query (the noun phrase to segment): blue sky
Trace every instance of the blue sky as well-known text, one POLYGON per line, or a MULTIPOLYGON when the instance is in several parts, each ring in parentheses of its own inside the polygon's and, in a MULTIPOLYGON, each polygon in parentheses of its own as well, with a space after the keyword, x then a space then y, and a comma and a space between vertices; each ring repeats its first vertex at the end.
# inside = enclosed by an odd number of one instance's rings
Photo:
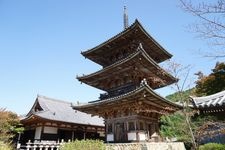
MULTIPOLYGON (((194 34, 187 32, 186 26, 195 21, 194 17, 184 12, 180 9, 178 0, 169 1, 161 0, 154 1, 144 0, 140 1, 136 0, 129 1, 118 0, 108 1, 102 0, 92 1, 84 0, 80 1, 68 0, 42 0, 34 1, 26 0, 20 1, 0 0, 0 107, 5 108, 19 114, 26 114, 32 106, 37 94, 43 95, 54 98, 74 102, 78 101, 85 102, 97 99, 101 91, 89 86, 79 83, 76 79, 76 75, 88 74, 100 69, 100 66, 84 58, 79 52, 92 48, 110 38, 123 30, 123 5, 127 6, 130 25, 137 18, 148 32, 168 51, 174 55, 173 60, 183 65, 192 65, 190 76, 195 72, 201 70, 207 75, 215 64, 216 60, 208 59, 201 56, 197 51, 207 49, 206 42, 196 38, 194 34)), ((160 94, 164 96, 173 92, 166 88, 159 90, 160 94)))

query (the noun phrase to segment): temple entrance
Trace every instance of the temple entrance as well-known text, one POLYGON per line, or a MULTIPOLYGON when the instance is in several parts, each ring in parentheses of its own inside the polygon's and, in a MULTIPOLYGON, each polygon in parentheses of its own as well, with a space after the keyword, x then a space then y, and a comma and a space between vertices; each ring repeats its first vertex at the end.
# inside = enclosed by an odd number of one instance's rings
POLYGON ((115 128, 115 142, 122 142, 126 141, 126 137, 124 131, 125 131, 124 128, 124 123, 116 123, 115 128))
POLYGON ((67 141, 72 139, 72 131, 68 130, 59 129, 58 132, 60 141, 62 139, 67 142, 67 141))
POLYGON ((87 138, 84 136, 86 136, 83 128, 82 127, 78 127, 77 130, 74 131, 74 139, 81 140, 87 138))
POLYGON ((34 140, 35 130, 33 129, 31 130, 25 130, 24 133, 21 134, 21 141, 20 139, 21 144, 25 145, 28 141, 29 140, 31 140, 32 143, 34 140))

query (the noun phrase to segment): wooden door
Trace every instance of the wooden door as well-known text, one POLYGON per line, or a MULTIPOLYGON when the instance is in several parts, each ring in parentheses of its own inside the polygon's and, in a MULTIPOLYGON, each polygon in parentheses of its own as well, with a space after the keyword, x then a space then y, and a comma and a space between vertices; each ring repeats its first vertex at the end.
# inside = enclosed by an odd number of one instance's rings
POLYGON ((124 138, 126 138, 125 134, 124 123, 116 123, 115 126, 115 142, 123 142, 127 140, 124 138))

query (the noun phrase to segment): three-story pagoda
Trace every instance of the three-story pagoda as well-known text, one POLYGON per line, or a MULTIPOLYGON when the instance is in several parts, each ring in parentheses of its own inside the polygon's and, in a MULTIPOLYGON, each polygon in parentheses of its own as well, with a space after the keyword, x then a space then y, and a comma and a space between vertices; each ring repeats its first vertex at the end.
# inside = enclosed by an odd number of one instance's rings
POLYGON ((157 94, 154 90, 171 84, 178 80, 172 76, 159 66, 158 63, 162 62, 172 57, 172 55, 168 52, 148 34, 137 19, 132 25, 126 28, 120 33, 103 43, 93 48, 81 53, 84 57, 89 59, 96 63, 100 64, 103 68, 100 70, 91 74, 78 77, 76 78, 80 81, 96 88, 97 88, 107 92, 100 95, 99 100, 88 102, 90 103, 84 105, 74 106, 75 109, 94 115, 102 116, 105 120, 106 132, 106 142, 128 142, 151 141, 159 141, 159 120, 162 115, 169 114, 174 112, 181 108, 181 107, 169 101, 157 94))

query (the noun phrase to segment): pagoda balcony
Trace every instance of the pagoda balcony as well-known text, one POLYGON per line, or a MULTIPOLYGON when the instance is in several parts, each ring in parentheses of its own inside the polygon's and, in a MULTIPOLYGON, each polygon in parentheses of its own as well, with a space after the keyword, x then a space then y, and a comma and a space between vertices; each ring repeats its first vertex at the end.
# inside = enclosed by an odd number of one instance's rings
POLYGON ((124 85, 114 88, 108 90, 108 92, 101 94, 100 95, 99 99, 102 100, 118 96, 129 92, 136 89, 137 87, 134 83, 131 83, 124 85))

